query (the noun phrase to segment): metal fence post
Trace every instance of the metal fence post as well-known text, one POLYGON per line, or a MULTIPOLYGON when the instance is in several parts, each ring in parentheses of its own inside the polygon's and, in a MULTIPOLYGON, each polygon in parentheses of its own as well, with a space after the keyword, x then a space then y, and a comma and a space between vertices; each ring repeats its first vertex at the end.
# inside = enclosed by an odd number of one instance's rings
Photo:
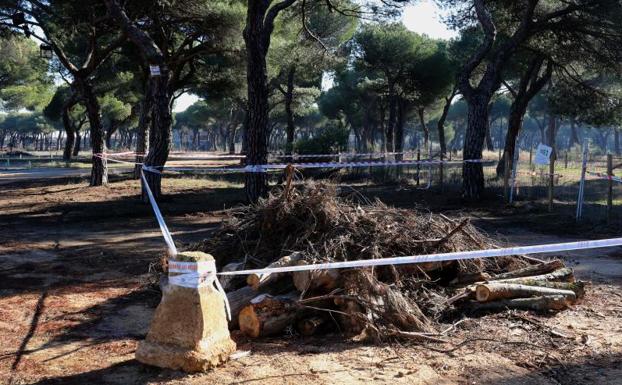
POLYGON ((516 185, 516 176, 518 167, 520 152, 520 147, 519 149, 517 145, 515 148, 514 159, 512 166, 512 171, 510 188, 509 195, 509 203, 512 204, 513 200, 514 193, 514 189, 516 185))
POLYGON ((612 154, 607 154, 607 174, 608 178, 607 201, 607 222, 611 222, 612 217, 613 205, 613 178, 612 180, 613 174, 613 158, 612 154))
POLYGON ((587 143, 584 143, 583 150, 582 160, 581 177, 579 185, 579 190, 577 200, 576 220, 579 221, 582 216, 582 210, 584 197, 585 179, 586 174, 587 160, 588 148, 587 143))

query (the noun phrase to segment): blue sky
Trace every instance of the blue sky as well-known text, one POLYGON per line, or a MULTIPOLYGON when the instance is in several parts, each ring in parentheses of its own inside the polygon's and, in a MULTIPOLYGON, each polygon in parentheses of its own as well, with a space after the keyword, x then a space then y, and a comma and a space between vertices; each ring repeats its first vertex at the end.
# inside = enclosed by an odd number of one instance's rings
MULTIPOLYGON (((456 32, 448 29, 441 20, 443 13, 432 0, 421 0, 415 4, 405 7, 404 12, 402 17, 402 21, 408 29, 421 34, 426 34, 431 37, 438 38, 449 39, 456 36, 456 32)), ((195 95, 183 94, 175 103, 174 112, 182 112, 198 99, 195 95)))

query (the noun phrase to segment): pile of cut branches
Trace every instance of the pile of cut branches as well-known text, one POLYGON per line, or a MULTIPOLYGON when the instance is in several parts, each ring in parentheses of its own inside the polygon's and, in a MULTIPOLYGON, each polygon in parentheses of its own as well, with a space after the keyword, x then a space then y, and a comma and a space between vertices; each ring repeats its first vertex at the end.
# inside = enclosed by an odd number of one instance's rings
MULTIPOLYGON (((378 339, 389 336, 416 338, 431 338, 437 330, 439 319, 455 309, 472 311, 517 308, 540 310, 561 310, 582 294, 582 284, 572 283, 572 270, 565 268, 560 261, 541 263, 519 256, 458 261, 436 262, 368 268, 303 271, 277 274, 257 274, 239 278, 222 277, 221 282, 227 291, 234 317, 232 325, 252 337, 272 335, 296 328, 302 335, 310 335, 324 331, 338 330, 357 337, 378 339)), ((370 202, 359 196, 338 197, 335 186, 310 182, 299 187, 282 190, 252 206, 242 207, 233 212, 214 236, 190 248, 213 254, 221 271, 340 261, 371 259, 495 248, 495 243, 469 223, 468 218, 452 218, 423 211, 392 208, 378 201, 370 202)))

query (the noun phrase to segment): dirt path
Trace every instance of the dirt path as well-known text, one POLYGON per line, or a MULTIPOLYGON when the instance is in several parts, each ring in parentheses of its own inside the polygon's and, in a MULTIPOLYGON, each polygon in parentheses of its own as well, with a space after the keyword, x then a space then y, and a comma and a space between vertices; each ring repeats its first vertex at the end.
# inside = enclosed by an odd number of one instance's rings
MULTIPOLYGON (((466 320, 449 333, 451 343, 426 345, 389 343, 373 345, 346 342, 339 336, 305 339, 295 336, 251 342, 236 334, 240 352, 251 352, 208 374, 188 376, 177 372, 146 367, 132 359, 136 342, 143 338, 160 295, 147 285, 149 264, 165 249, 149 208, 137 202, 138 185, 136 181, 112 183, 109 188, 88 189, 84 184, 53 184, 26 186, 6 191, 0 197, 0 365, 0 383, 5 384, 322 384, 513 384, 622 383, 622 290, 622 254, 620 250, 574 253, 567 256, 580 277, 593 281, 586 298, 571 310, 545 317, 523 312, 485 316, 466 320)), ((177 242, 186 243, 205 238, 222 219, 224 214, 213 210, 234 205, 240 198, 238 190, 214 182, 207 190, 203 181, 167 180, 166 191, 172 191, 172 201, 163 203, 163 210, 177 242), (209 212, 202 212, 196 207, 209 208, 209 212)), ((499 240, 521 245, 570 240, 520 228, 500 228, 499 240)), ((480 224, 494 234, 496 222, 483 219, 480 224)))
MULTIPOLYGON (((6 185, 18 182, 28 182, 44 180, 48 180, 56 178, 79 177, 84 177, 90 175, 90 169, 84 168, 45 167, 41 168, 37 168, 13 170, 8 170, 0 171, 0 185, 6 185)), ((129 168, 111 168, 108 173, 113 174, 131 171, 129 168)))

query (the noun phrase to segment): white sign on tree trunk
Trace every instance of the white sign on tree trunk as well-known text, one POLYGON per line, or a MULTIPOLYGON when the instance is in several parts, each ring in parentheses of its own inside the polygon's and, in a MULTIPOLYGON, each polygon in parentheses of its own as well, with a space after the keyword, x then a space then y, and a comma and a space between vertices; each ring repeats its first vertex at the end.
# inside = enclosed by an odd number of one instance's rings
POLYGON ((160 66, 156 65, 150 65, 149 67, 150 71, 150 75, 153 76, 159 76, 161 75, 160 66))
POLYGON ((553 151, 552 147, 540 143, 536 149, 535 164, 540 165, 548 165, 550 162, 550 157, 553 151))

